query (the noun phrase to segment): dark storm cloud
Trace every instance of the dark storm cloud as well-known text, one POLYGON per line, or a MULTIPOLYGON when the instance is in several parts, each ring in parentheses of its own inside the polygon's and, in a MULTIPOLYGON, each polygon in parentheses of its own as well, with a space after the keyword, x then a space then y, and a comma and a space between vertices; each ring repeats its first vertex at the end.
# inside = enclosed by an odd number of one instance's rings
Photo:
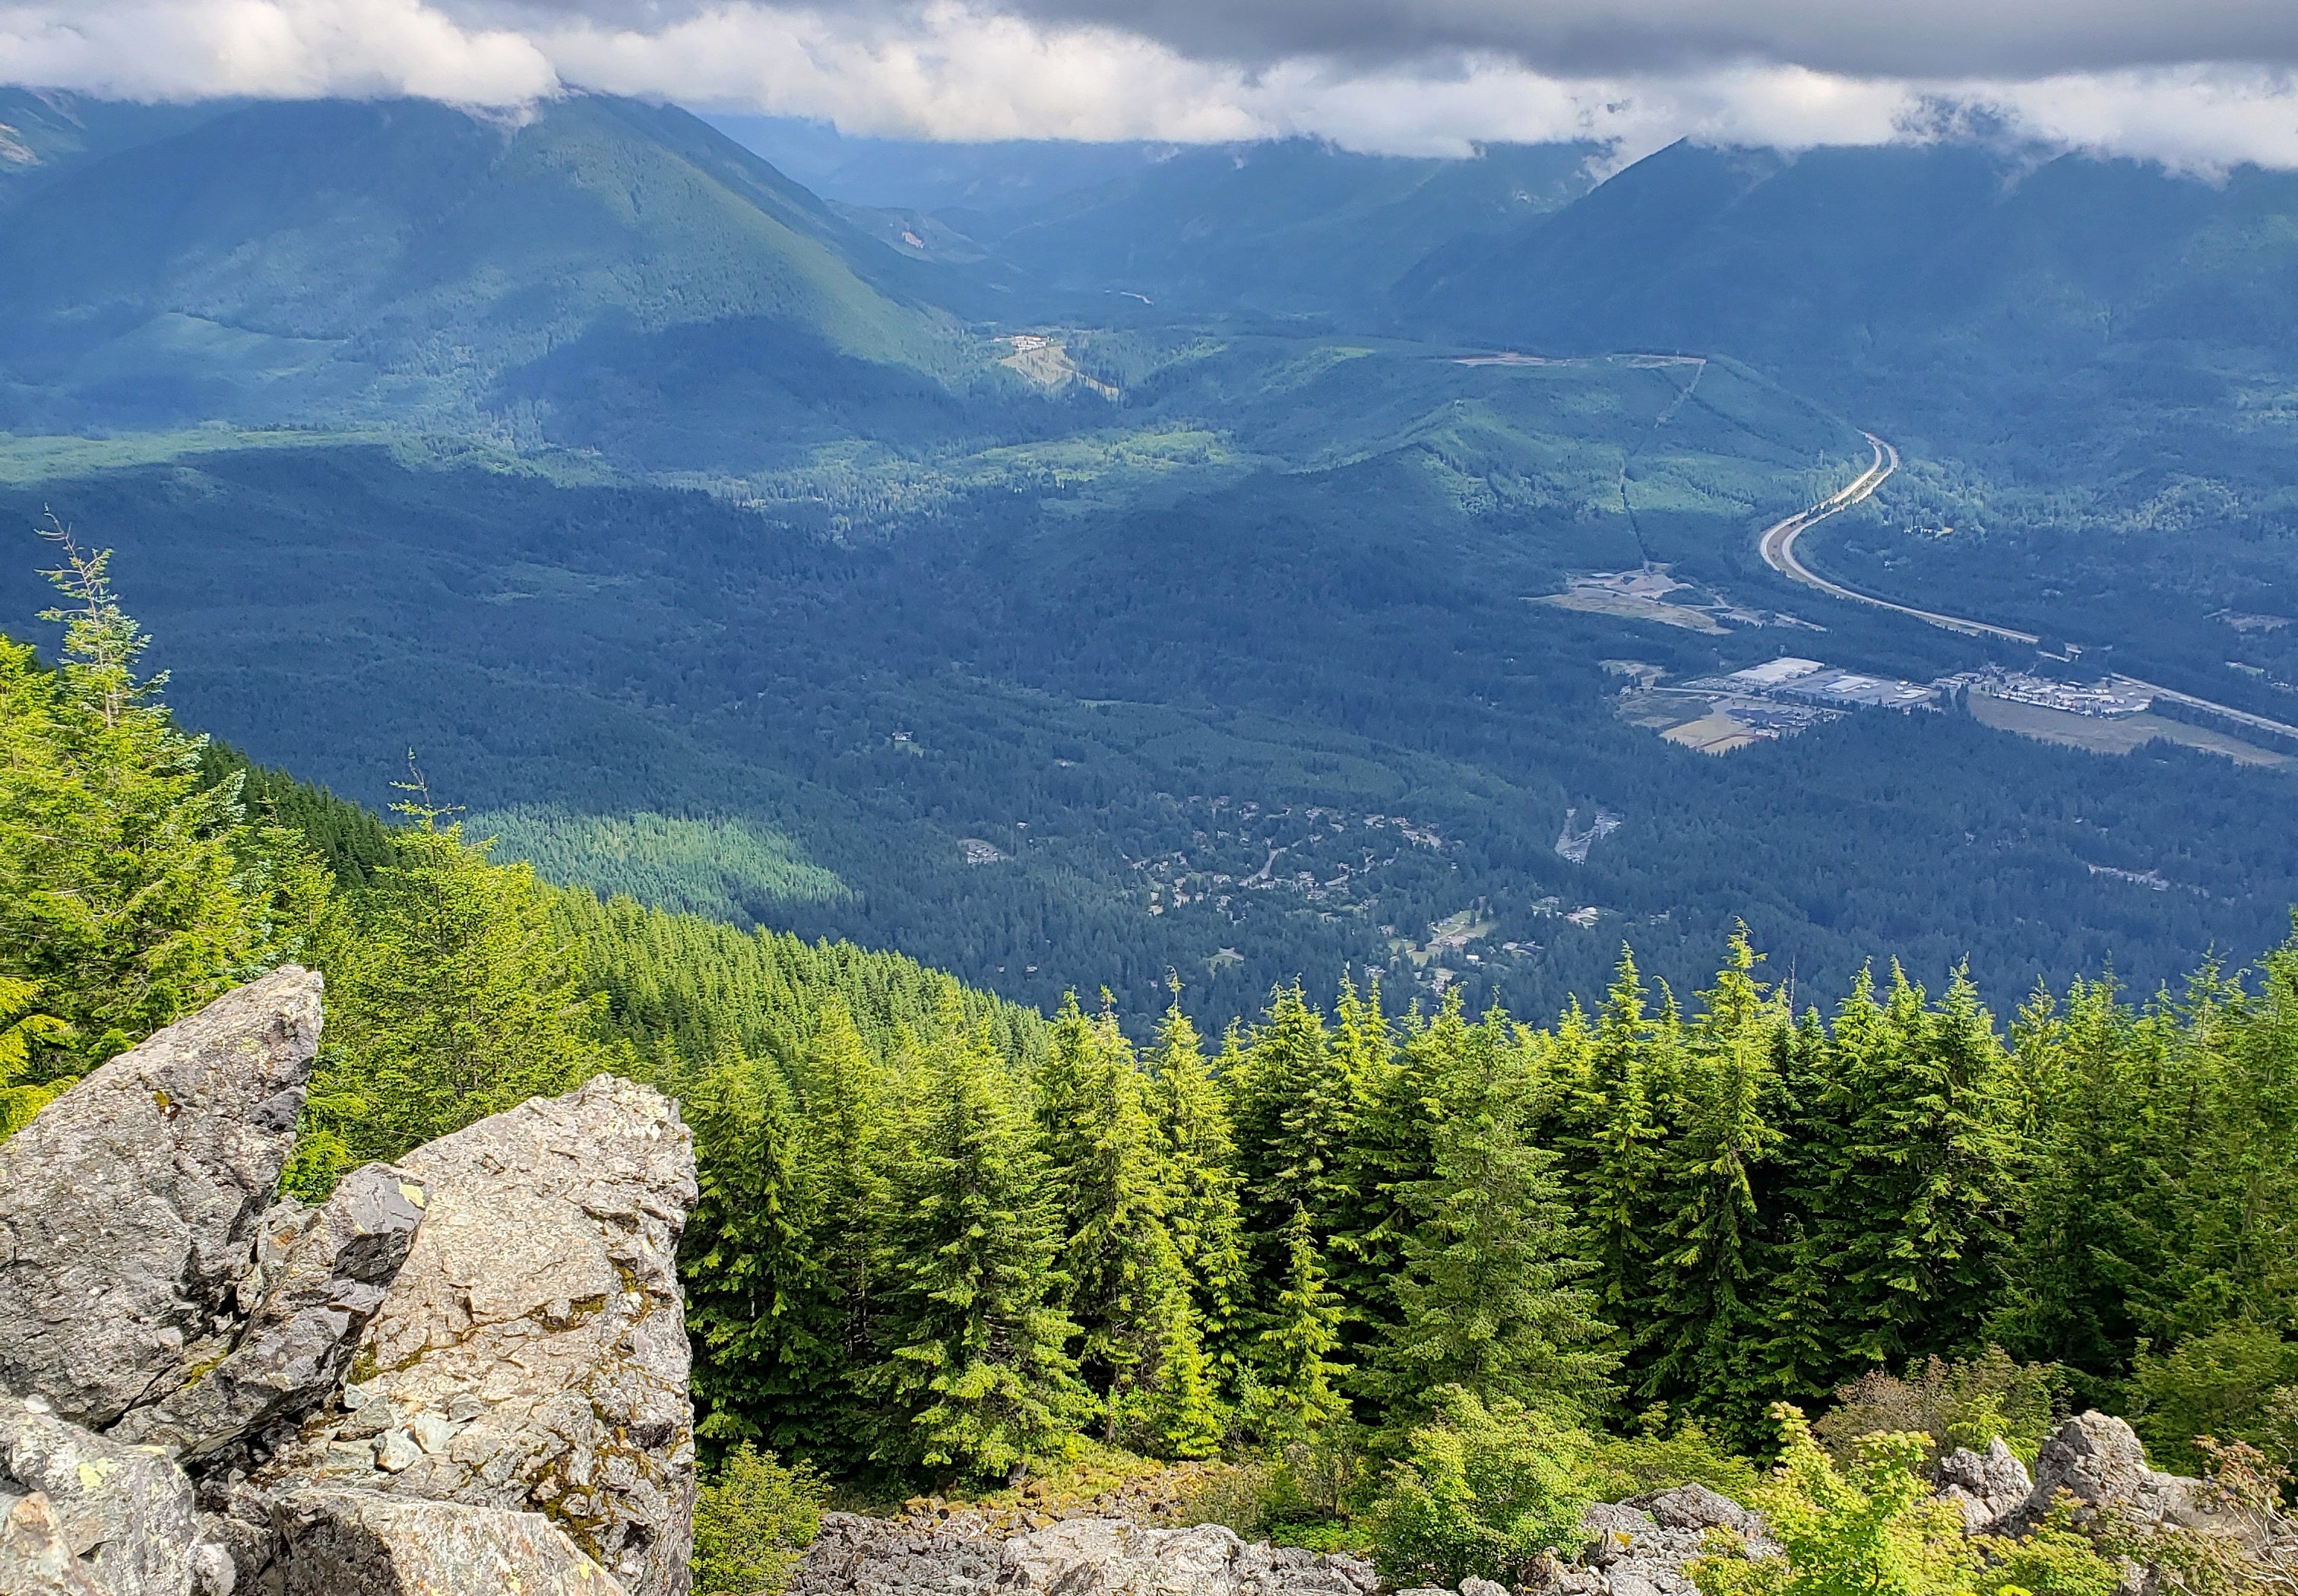
MULTIPOLYGON (((1537 70, 1564 74, 1678 70, 1724 61, 1759 61, 1869 78, 2013 78, 2201 62, 2298 65, 2298 0, 993 0, 975 9, 1006 10, 1043 24, 1087 23, 1145 35, 1189 57, 1260 63, 1303 55, 1335 56, 1367 66, 1465 50, 1508 55, 1537 70)), ((646 29, 709 8, 707 0, 459 0, 455 10, 485 15, 569 16, 646 29)), ((884 21, 912 8, 891 0, 836 0, 805 8, 884 21)))

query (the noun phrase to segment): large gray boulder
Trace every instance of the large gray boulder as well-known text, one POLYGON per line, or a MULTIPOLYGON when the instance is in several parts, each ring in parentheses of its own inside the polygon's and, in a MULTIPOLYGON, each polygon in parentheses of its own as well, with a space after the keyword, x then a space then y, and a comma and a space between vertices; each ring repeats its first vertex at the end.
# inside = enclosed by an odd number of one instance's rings
POLYGON ((181 1385, 191 1369, 221 1352, 233 1327, 234 1289, 247 1267, 257 1222, 271 1202, 294 1135, 320 1031, 321 977, 291 964, 227 996, 98 1068, 0 1145, 0 1390, 46 1398, 59 1417, 96 1430, 181 1385))
POLYGON ((274 1507, 274 1526, 281 1549, 277 1571, 280 1596, 625 1596, 623 1588, 542 1515, 474 1507, 459 1503, 400 1499, 354 1491, 310 1491, 290 1495, 274 1507))
POLYGON ((290 1199, 277 1204, 263 1218, 254 1270, 239 1293, 250 1313, 232 1351, 211 1369, 157 1403, 132 1410, 109 1432, 117 1439, 161 1444, 186 1460, 208 1456, 282 1418, 299 1414, 334 1397, 361 1336, 408 1255, 425 1211, 426 1190, 414 1175, 388 1164, 369 1164, 343 1176, 325 1206, 315 1211, 290 1199))
POLYGON ((1959 1447, 1940 1460, 1934 1475, 1939 1495, 1956 1508, 1962 1516, 1967 1535, 1986 1533, 2025 1504, 2035 1488, 2027 1468, 1999 1436, 1990 1441, 1984 1453, 1959 1447))
POLYGON ((561 1099, 532 1101, 408 1154, 400 1168, 425 1190, 426 1212, 408 1257, 362 1337, 340 1407, 315 1417, 250 1482, 274 1502, 307 1489, 351 1490, 384 1497, 544 1514, 634 1596, 684 1596, 695 1481, 688 1343, 676 1267, 676 1244, 697 1193, 691 1137, 673 1104, 649 1087, 602 1076, 561 1099))
MULTIPOLYGON (((170 1460, 153 1449, 124 1446, 54 1415, 44 1399, 0 1398, 0 1493, 42 1500, 86 1580, 107 1596, 185 1596, 196 1590, 220 1596, 230 1589, 229 1564, 219 1548, 203 1543, 197 1526, 192 1483, 170 1460)), ((37 1514, 19 1504, 12 1518, 21 1513, 29 1529, 37 1514)))
POLYGON ((2140 1441, 2125 1420, 2092 1410, 2062 1420, 2038 1451, 2033 1486, 2024 1503, 1998 1521, 1995 1533, 2020 1534, 2042 1520, 2062 1494, 2072 1505, 2078 1523, 2109 1514, 2139 1528, 2218 1529, 2225 1526, 2203 1481, 2150 1469, 2140 1441))

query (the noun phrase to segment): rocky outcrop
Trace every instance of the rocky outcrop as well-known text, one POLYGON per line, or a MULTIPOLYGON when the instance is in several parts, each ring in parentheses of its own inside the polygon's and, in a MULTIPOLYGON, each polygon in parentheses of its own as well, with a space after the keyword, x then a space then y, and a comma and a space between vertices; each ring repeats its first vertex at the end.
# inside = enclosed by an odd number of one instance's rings
MULTIPOLYGON (((0 1398, 0 1491, 23 1495, 29 1504, 11 1514, 10 1541, 23 1532, 29 1546, 43 1529, 42 1519, 52 1520, 84 1581, 107 1596, 143 1596, 203 1590, 219 1596, 230 1589, 227 1565, 197 1533, 192 1485, 183 1471, 160 1451, 121 1445, 55 1416, 45 1398, 0 1398)), ((0 1583, 0 1590, 15 1596, 15 1586, 0 1583)))
POLYGON ((2000 1436, 1991 1440, 1984 1454, 1959 1447, 1940 1460, 1934 1475, 1939 1495, 1961 1512, 1966 1534, 1988 1533, 2024 1506, 2036 1488, 2026 1468, 2000 1436))
POLYGON ((272 1201, 295 1130, 320 1030, 320 976, 292 964, 228 995, 95 1070, 0 1145, 0 1391, 45 1397, 60 1418, 99 1429, 179 1386, 194 1368, 222 1352, 258 1220, 272 1201))
POLYGON ((335 1395, 360 1336, 401 1269, 425 1214, 425 1187, 413 1175, 388 1164, 369 1164, 343 1177, 324 1207, 314 1211, 291 1198, 265 1214, 252 1273, 238 1293, 249 1313, 234 1348, 213 1368, 153 1406, 131 1411, 112 1430, 117 1439, 158 1443, 186 1460, 208 1456, 284 1417, 299 1414, 335 1395))
POLYGON ((276 1574, 280 1596, 624 1596, 622 1587, 579 1550, 558 1527, 540 1514, 471 1507, 461 1503, 395 1499, 368 1493, 312 1491, 289 1496, 274 1508, 274 1529, 281 1550, 276 1574))
POLYGON ((819 1534, 794 1576, 786 1596, 988 1596, 992 1592, 1065 1596, 1368 1596, 1380 1584, 1370 1563, 1244 1540, 1222 1526, 1153 1528, 1115 1518, 1075 1517, 1004 1535, 1006 1526, 983 1513, 959 1512, 933 1524, 835 1513, 824 1515, 819 1534))
POLYGON ((1779 1549, 1765 1538, 1760 1516, 1706 1486, 1695 1483, 1587 1509, 1581 1525, 1585 1542, 1575 1562, 1552 1571, 1548 1589, 1591 1596, 1691 1596, 1695 1587, 1685 1570, 1690 1561, 1712 1551, 1707 1539, 1712 1529, 1729 1530, 1740 1538, 1749 1556, 1775 1556, 1779 1549))
POLYGON ((691 1141, 673 1104, 652 1089, 602 1076, 562 1099, 532 1101, 409 1154, 399 1167, 425 1191, 424 1215, 409 1255, 362 1338, 341 1404, 315 1417, 251 1482, 272 1501, 316 1486, 511 1511, 541 1510, 635 1596, 681 1596, 686 1589, 695 1484, 689 1352, 675 1265, 677 1240, 697 1190, 691 1141))
POLYGON ((2032 1488, 2023 1503, 1999 1519, 1994 1533, 2017 1534, 2041 1522, 2062 1494, 2072 1504, 2078 1524, 2110 1513, 2131 1529, 2214 1529, 2220 1526, 2203 1481, 2150 1469, 2141 1443, 2126 1421, 2093 1410, 2062 1420, 2039 1449, 2032 1488))
POLYGON ((695 1486, 689 1363, 675 1249, 697 1187, 690 1138, 674 1105, 650 1089, 602 1076, 561 1099, 533 1101, 385 1163, 352 1170, 318 1210, 277 1195, 319 1034, 319 977, 290 966, 227 996, 93 1072, 0 1146, 0 1596, 346 1596, 368 1592, 684 1596, 695 1486))

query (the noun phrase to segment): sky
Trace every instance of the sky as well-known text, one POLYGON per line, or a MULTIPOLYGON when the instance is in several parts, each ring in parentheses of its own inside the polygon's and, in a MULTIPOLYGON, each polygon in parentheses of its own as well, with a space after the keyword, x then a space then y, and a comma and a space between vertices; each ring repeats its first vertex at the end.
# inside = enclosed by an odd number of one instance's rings
POLYGON ((971 141, 1013 138, 1210 142, 1308 135, 1367 152, 1460 154, 1482 142, 1597 139, 1629 161, 1678 138, 1790 147, 1931 139, 1976 128, 2042 147, 2137 157, 2210 177, 2244 161, 2298 168, 2298 0, 856 0, 821 6, 743 0, 0 0, 0 81, 143 99, 414 95, 510 111, 578 87, 661 97, 702 110, 819 118, 846 133, 971 141))

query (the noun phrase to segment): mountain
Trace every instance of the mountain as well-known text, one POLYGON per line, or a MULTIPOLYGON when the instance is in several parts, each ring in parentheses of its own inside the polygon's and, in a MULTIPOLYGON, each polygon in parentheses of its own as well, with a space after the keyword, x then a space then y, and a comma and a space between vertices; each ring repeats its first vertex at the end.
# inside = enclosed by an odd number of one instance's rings
POLYGON ((889 252, 772 168, 683 112, 594 95, 547 103, 526 120, 491 120, 427 102, 263 103, 235 107, 179 127, 160 118, 99 153, 91 145, 48 181, 9 197, 0 236, 0 424, 20 431, 232 422, 410 425, 616 451, 624 385, 674 373, 690 416, 726 420, 734 449, 784 450, 812 436, 846 436, 882 410, 904 434, 988 367, 982 352, 926 294, 929 269, 889 252))
POLYGON ((1561 351, 1643 347, 1730 352, 1862 415, 1964 444, 2012 413, 2054 443, 2090 437, 2099 402, 2142 406, 2162 418, 2234 397, 2245 380, 2298 367, 2298 175, 2242 168, 2216 183, 2138 163, 2068 155, 2039 162, 1966 143, 1783 154, 1677 145, 1628 168, 1573 204, 1493 241, 1457 241, 1432 253, 1399 285, 1398 302, 1409 322, 1460 335, 1561 351))
POLYGON ((1381 318, 1386 289, 1433 250, 1502 233, 1585 194, 1601 151, 1591 145, 1487 145, 1467 159, 1370 156, 1307 138, 1211 145, 999 144, 943 145, 889 140, 840 140, 815 127, 770 119, 724 119, 726 130, 772 159, 789 159, 857 225, 911 254, 962 265, 1004 298, 1006 314, 1038 298, 1055 311, 1141 323, 1174 313, 1336 318, 1366 326, 1381 318))

